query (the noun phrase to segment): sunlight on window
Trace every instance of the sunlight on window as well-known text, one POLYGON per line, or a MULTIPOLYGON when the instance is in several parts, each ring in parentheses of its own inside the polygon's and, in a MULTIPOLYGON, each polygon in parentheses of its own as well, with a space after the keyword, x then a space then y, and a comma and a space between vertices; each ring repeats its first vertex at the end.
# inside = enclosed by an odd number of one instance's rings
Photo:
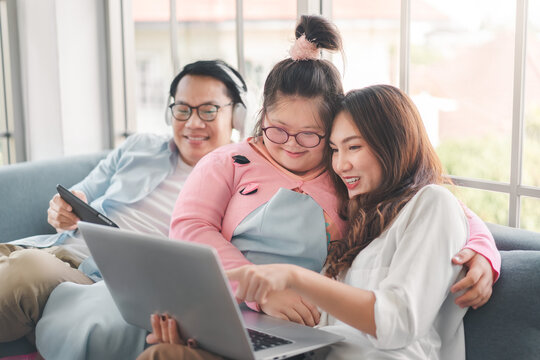
POLYGON ((354 1, 334 1, 332 11, 334 20, 342 35, 345 49, 345 65, 340 54, 334 55, 332 59, 340 71, 344 71, 344 87, 346 91, 370 85, 383 83, 398 86, 399 82, 400 0, 382 0, 378 1, 364 0, 356 0, 354 1))
POLYGON ((132 5, 135 33, 136 89, 136 113, 137 119, 136 132, 170 133, 164 119, 168 102, 168 90, 174 71, 172 67, 169 30, 169 0, 161 0, 149 2, 142 0, 133 0, 132 5))
MULTIPOLYGON (((524 126, 523 173, 522 181, 524 185, 535 186, 540 186, 540 18, 535 15, 540 14, 540 0, 531 0, 529 3, 529 22, 527 32, 527 44, 525 78, 525 93, 524 126)), ((538 218, 536 223, 540 224, 540 218, 538 218)))
MULTIPOLYGON (((135 41, 137 84, 137 132, 169 133, 170 129, 165 124, 169 86, 173 78, 181 69, 173 69, 171 50, 170 27, 169 23, 170 11, 169 0, 159 0, 150 2, 145 0, 133 0, 133 15, 135 23, 135 41)), ((180 67, 197 60, 221 59, 236 67, 236 36, 235 13, 236 9, 234 0, 215 0, 183 1, 176 0, 176 15, 178 31, 178 54, 180 62, 180 67)))
POLYGON ((250 98, 249 105, 251 109, 246 126, 248 136, 256 121, 255 117, 262 104, 262 94, 264 83, 268 74, 275 64, 289 56, 288 51, 294 40, 294 32, 296 21, 296 4, 292 1, 282 1, 267 0, 263 1, 244 1, 244 38, 245 60, 245 79, 248 85, 250 98))
POLYGON ((504 225, 508 225, 509 203, 509 195, 504 193, 495 192, 469 188, 456 186, 448 186, 449 190, 461 201, 478 215, 483 221, 504 225))
POLYGON ((510 178, 510 163, 512 116, 515 1, 500 0, 494 1, 475 1, 461 0, 449 2, 430 0, 413 0, 411 8, 411 44, 410 93, 418 106, 431 139, 449 173, 455 175, 490 180, 508 182, 510 178))
POLYGON ((538 209, 540 209, 540 199, 536 198, 526 197, 521 197, 521 211, 520 228, 540 232, 540 215, 538 209))

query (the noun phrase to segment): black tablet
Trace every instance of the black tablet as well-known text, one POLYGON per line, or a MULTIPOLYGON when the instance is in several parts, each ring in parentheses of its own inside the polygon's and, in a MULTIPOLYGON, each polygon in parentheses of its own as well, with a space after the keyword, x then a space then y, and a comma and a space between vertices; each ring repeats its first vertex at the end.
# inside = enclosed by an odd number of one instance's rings
POLYGON ((110 226, 118 228, 118 226, 111 220, 83 201, 76 196, 72 193, 66 188, 59 184, 56 187, 59 194, 65 202, 66 201, 72 208, 72 212, 80 218, 83 221, 97 224, 110 226))

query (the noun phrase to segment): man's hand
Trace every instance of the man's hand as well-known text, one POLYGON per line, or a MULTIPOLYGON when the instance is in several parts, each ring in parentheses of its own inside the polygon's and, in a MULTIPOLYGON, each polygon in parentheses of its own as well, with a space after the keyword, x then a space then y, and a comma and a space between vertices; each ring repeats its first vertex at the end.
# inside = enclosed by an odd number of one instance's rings
POLYGON ((481 255, 470 249, 465 248, 453 257, 452 262, 455 264, 462 265, 468 269, 465 277, 451 287, 451 292, 454 293, 465 290, 465 293, 458 297, 454 302, 462 308, 469 307, 476 309, 482 306, 488 301, 492 294, 493 276, 492 267, 488 260, 481 255))
MULTIPOLYGON (((47 219, 49 224, 53 226, 58 232, 69 230, 73 230, 77 228, 77 221, 81 220, 72 212, 72 207, 66 202, 61 198, 59 194, 57 194, 49 201, 49 207, 47 211, 48 217, 47 219)), ((71 192, 76 196, 82 200, 87 203, 87 197, 83 192, 75 190, 71 192)))

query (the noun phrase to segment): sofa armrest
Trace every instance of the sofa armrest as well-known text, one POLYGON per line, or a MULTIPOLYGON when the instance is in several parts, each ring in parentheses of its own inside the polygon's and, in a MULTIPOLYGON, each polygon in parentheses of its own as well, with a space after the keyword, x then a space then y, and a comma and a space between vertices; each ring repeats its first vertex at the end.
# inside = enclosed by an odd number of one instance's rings
POLYGON ((538 302, 540 295, 540 251, 501 251, 502 264, 500 279, 494 284, 492 297, 487 304, 477 310, 469 309, 464 319, 466 350, 466 359, 471 360, 481 360, 532 359, 537 358, 540 353, 540 314, 538 302))
POLYGON ((97 164, 100 160, 106 156, 107 151, 93 154, 72 156, 50 160, 22 163, 0 167, 0 243, 40 234, 54 233, 55 231, 47 222, 47 214, 48 202, 56 192, 56 184, 60 183, 68 188, 83 179, 97 164))

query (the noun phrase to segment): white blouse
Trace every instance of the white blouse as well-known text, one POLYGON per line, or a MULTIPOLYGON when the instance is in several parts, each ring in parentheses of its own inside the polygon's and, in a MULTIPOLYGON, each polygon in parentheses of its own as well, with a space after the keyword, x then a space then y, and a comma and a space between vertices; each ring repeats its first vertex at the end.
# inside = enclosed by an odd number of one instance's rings
POLYGON ((465 359, 465 350, 463 318, 467 310, 454 304, 455 294, 450 293, 449 289, 461 275, 462 266, 452 265, 451 259, 464 245, 468 237, 468 223, 462 207, 455 197, 443 186, 429 185, 420 190, 403 208, 389 228, 357 255, 350 269, 343 275, 343 282, 352 286, 373 291, 376 297, 375 308, 376 338, 366 334, 324 313, 321 320, 322 329, 340 334, 346 337, 345 341, 332 346, 328 359, 465 359))

